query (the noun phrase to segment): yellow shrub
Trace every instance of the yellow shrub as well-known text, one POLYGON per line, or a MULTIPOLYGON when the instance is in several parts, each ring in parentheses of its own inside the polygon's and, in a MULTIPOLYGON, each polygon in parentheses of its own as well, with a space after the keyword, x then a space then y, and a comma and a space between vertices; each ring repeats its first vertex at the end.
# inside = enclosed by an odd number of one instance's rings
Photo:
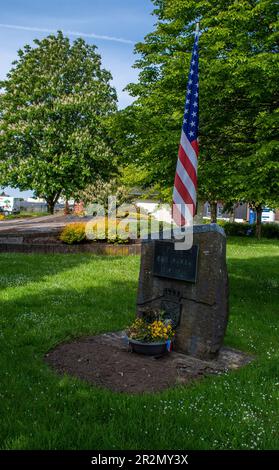
POLYGON ((85 230, 86 224, 81 222, 77 222, 75 223, 71 223, 65 226, 63 230, 60 235, 60 240, 68 244, 80 243, 81 242, 86 238, 86 235, 85 230))
POLYGON ((5 216, 2 214, 0 214, 0 221, 5 219, 5 216))
POLYGON ((105 218, 95 219, 91 221, 86 224, 86 237, 91 240, 105 240, 112 243, 125 243, 129 241, 129 230, 125 228, 125 229, 119 226, 121 221, 119 220, 111 219, 104 217, 105 218))

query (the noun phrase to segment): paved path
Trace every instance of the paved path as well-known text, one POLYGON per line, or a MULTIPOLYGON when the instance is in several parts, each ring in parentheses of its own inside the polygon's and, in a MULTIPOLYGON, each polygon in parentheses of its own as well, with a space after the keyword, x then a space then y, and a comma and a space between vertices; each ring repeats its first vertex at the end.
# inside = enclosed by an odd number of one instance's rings
POLYGON ((6 220, 0 221, 0 234, 3 233, 41 232, 54 232, 64 227, 68 223, 75 221, 87 220, 87 217, 81 218, 76 216, 68 215, 70 216, 58 215, 49 215, 51 216, 33 217, 22 219, 18 219, 6 220))
MULTIPOLYGON (((9 234, 25 233, 56 232, 67 224, 71 222, 85 222, 93 219, 89 216, 82 217, 71 215, 66 216, 64 215, 49 215, 51 216, 34 217, 19 219, 6 220, 0 221, 0 234, 9 234)), ((134 223, 137 221, 134 219, 126 218, 125 221, 134 223)))

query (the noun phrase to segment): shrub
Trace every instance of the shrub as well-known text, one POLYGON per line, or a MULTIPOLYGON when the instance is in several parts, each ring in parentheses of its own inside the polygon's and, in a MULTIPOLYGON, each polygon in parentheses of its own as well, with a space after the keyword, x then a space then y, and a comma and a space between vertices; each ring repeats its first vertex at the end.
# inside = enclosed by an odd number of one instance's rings
POLYGON ((254 235, 255 231, 255 226, 248 223, 227 222, 223 225, 226 235, 231 236, 241 236, 254 235))
POLYGON ((60 235, 60 240, 68 244, 81 243, 86 237, 85 229, 86 225, 85 223, 77 222, 75 223, 71 223, 65 226, 61 234, 60 235))
POLYGON ((220 220, 217 221, 218 225, 222 227, 223 229, 225 226, 228 222, 225 220, 220 219, 220 220))
POLYGON ((279 239, 279 224, 277 223, 264 223, 266 224, 262 224, 262 236, 268 238, 279 239))
POLYGON ((173 329, 171 324, 166 321, 160 320, 155 320, 151 323, 147 322, 144 318, 137 318, 126 332, 129 338, 145 342, 151 342, 166 341, 173 338, 175 333, 173 329))
MULTIPOLYGON (((218 225, 222 227, 224 227, 224 226, 227 222, 227 221, 222 219, 218 219, 217 222, 218 225)), ((211 221, 211 219, 203 219, 203 224, 209 224, 213 223, 211 221)))
POLYGON ((111 220, 108 218, 103 218, 101 219, 97 219, 87 223, 86 228, 86 235, 87 239, 92 240, 101 240, 106 241, 109 243, 114 243, 121 244, 128 243, 130 239, 129 234, 129 230, 124 229, 118 225, 122 222, 119 220, 111 220))
POLYGON ((0 214, 0 221, 5 219, 5 216, 2 214, 0 214))
MULTIPOLYGON (((231 236, 255 236, 256 230, 256 225, 254 224, 244 223, 230 222, 226 222, 222 224, 225 231, 226 235, 231 236)), ((261 227, 261 233, 262 237, 270 238, 275 239, 279 239, 279 224, 275 223, 263 223, 261 227)), ((218 223, 219 225, 219 220, 218 223)))

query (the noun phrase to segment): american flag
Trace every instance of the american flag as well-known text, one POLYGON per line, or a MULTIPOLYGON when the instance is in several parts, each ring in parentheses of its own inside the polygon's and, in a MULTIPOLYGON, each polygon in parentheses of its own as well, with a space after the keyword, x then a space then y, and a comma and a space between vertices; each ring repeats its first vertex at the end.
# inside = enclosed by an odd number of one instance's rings
POLYGON ((199 69, 198 62, 199 58, 198 49, 199 32, 197 27, 190 66, 183 123, 174 184, 173 197, 173 220, 179 226, 189 225, 196 211, 197 175, 198 153, 198 136, 199 114, 199 77, 198 73, 199 69))

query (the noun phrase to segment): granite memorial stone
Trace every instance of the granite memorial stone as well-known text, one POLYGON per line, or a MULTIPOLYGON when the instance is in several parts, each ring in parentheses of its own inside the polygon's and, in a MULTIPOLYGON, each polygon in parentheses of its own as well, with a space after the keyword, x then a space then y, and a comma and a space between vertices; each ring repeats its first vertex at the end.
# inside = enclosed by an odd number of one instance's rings
POLYGON ((137 301, 137 315, 142 316, 153 308, 160 309, 165 312, 166 317, 172 319, 176 329, 175 350, 200 358, 211 358, 217 355, 222 345, 228 321, 228 279, 226 261, 226 237, 222 228, 215 224, 193 226, 193 247, 188 250, 175 250, 175 239, 144 241, 142 245, 141 265, 137 301))

